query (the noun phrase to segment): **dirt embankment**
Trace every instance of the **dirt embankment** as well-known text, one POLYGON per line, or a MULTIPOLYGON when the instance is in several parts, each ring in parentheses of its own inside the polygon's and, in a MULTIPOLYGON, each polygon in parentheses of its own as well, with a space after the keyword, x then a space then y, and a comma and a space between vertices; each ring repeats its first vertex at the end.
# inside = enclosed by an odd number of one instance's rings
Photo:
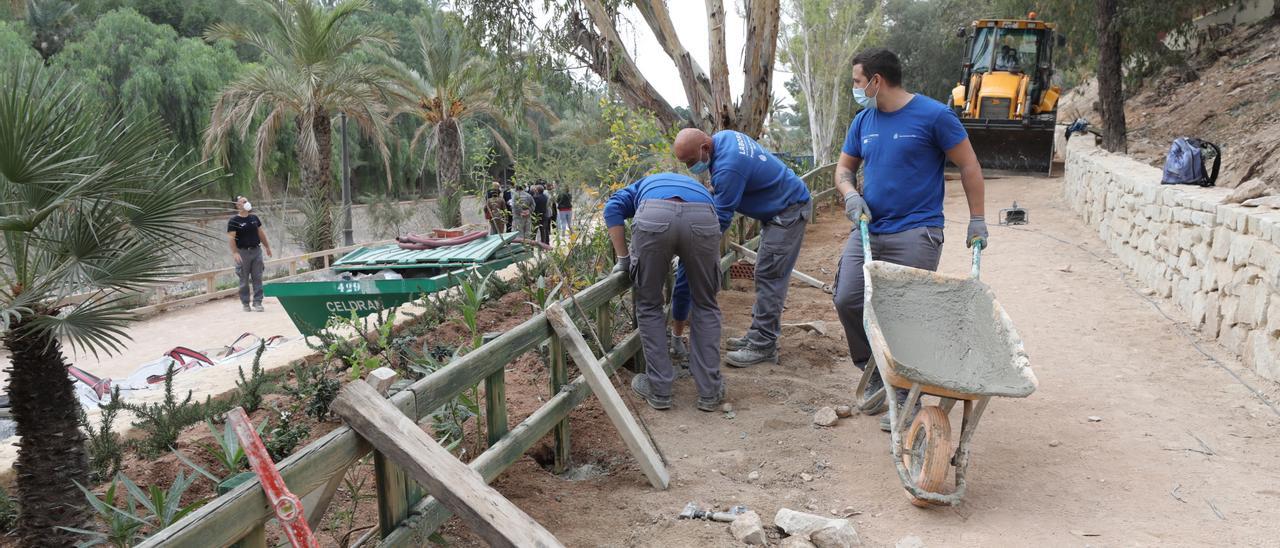
MULTIPOLYGON (((1157 167, 1162 166, 1170 144, 1178 136, 1196 137, 1216 143, 1222 148, 1223 158, 1218 186, 1235 187, 1246 181, 1258 178, 1280 193, 1280 163, 1274 159, 1280 152, 1280 24, 1264 22, 1255 25, 1238 27, 1228 34, 1201 44, 1184 65, 1167 68, 1157 75, 1144 80, 1140 89, 1126 91, 1126 116, 1130 155, 1157 167)), ((1090 81, 1065 94, 1058 117, 1064 124, 1083 116, 1095 127, 1101 127, 1101 117, 1097 110, 1097 85, 1090 81)))

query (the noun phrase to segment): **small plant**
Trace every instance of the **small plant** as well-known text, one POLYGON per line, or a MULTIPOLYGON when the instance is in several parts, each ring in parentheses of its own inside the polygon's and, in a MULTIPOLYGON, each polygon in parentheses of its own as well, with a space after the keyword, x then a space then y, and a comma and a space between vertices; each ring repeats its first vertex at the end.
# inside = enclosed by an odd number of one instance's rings
POLYGON ((294 367, 295 384, 284 388, 285 392, 302 402, 305 413, 320 422, 327 420, 330 415, 330 406, 336 398, 341 386, 341 381, 326 376, 321 367, 305 367, 300 365, 294 367))
POLYGON ((246 379, 242 365, 239 369, 239 376, 240 380, 236 382, 237 390, 237 400, 247 413, 252 413, 260 408, 266 393, 270 391, 272 387, 270 379, 264 372, 261 366, 261 357, 265 350, 266 346, 265 340, 259 344, 252 363, 250 376, 246 379))
POLYGON ((8 494, 4 488, 0 486, 0 535, 7 534, 16 527, 19 511, 16 500, 8 494))
POLYGON ((382 353, 389 345, 392 330, 394 326, 396 312, 393 308, 385 318, 379 315, 372 330, 353 312, 350 317, 332 317, 325 329, 318 334, 322 346, 312 348, 325 352, 325 361, 340 360, 352 379, 360 378, 367 372, 381 366, 384 360, 382 353), (354 341, 349 341, 340 334, 345 327, 355 329, 357 336, 354 341))
POLYGON ((472 338, 471 349, 481 347, 483 334, 479 331, 478 315, 486 299, 489 280, 492 274, 481 277, 473 272, 460 285, 462 294, 461 307, 464 323, 471 333, 472 338))
POLYGON ((65 527, 61 529, 85 535, 89 538, 77 546, 93 546, 105 544, 117 547, 131 547, 143 538, 143 529, 148 527, 152 533, 166 528, 201 506, 206 500, 200 500, 184 507, 181 502, 182 497, 194 481, 195 477, 187 477, 180 470, 169 489, 165 490, 153 485, 144 490, 122 473, 117 474, 115 480, 111 481, 101 499, 76 481, 77 487, 84 493, 87 500, 96 513, 96 519, 105 526, 105 532, 65 527), (117 505, 117 490, 119 484, 123 484, 128 494, 120 497, 123 507, 117 505), (139 505, 147 512, 139 513, 139 505))
POLYGON ((109 406, 118 406, 137 415, 138 419, 132 424, 147 433, 141 444, 141 450, 144 456, 153 457, 171 448, 184 428, 206 418, 215 409, 226 404, 212 402, 208 398, 204 404, 192 403, 192 393, 189 391, 185 399, 179 402, 173 392, 174 365, 170 364, 166 372, 164 384, 164 399, 161 403, 134 404, 115 398, 109 406))
POLYGON ((331 519, 329 530, 336 534, 341 531, 341 535, 336 538, 339 546, 347 547, 351 545, 352 535, 370 527, 354 527, 355 522, 361 502, 367 500, 376 500, 376 495, 364 492, 369 476, 361 473, 361 468, 368 465, 363 462, 359 465, 350 467, 345 474, 343 480, 343 487, 347 492, 350 499, 350 507, 336 511, 331 519))
MULTIPOLYGON (((85 535, 89 538, 78 545, 80 546, 95 546, 104 544, 120 548, 131 547, 142 538, 142 528, 148 524, 147 520, 138 515, 136 503, 126 495, 121 497, 124 508, 116 506, 118 482, 113 479, 101 499, 76 481, 77 487, 82 491, 91 507, 95 511, 97 520, 104 525, 105 532, 65 527, 60 528, 64 530, 85 535)), ((125 477, 121 474, 117 477, 125 477)))
MULTIPOLYGON (((184 463, 200 474, 216 484, 226 480, 248 467, 247 459, 244 449, 240 444, 232 426, 228 424, 221 432, 211 421, 205 420, 206 424, 217 446, 205 443, 198 446, 225 470, 226 474, 220 477, 195 463, 178 450, 174 450, 174 454, 184 463)), ((264 421, 255 428, 260 437, 268 421, 264 421)))
POLYGON ((277 416, 276 426, 270 430, 264 444, 272 459, 277 462, 289 456, 309 434, 309 430, 306 425, 296 420, 291 420, 293 413, 276 408, 277 416))
MULTIPOLYGON (((114 421, 121 407, 110 403, 106 405, 100 405, 101 413, 98 426, 94 427, 89 423, 87 415, 81 408, 80 415, 81 423, 88 436, 87 446, 91 473, 91 481, 95 483, 104 481, 112 477, 121 469, 124 451, 124 445, 119 436, 113 429, 114 421)), ((119 387, 115 387, 112 394, 112 402, 120 401, 119 387)))

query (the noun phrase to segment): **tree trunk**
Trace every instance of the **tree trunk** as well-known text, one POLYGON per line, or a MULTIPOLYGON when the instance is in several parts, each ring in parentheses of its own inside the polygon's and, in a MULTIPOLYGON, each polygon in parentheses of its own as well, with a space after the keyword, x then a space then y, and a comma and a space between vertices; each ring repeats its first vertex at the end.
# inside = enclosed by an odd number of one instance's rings
POLYGON ((780 21, 780 8, 778 0, 753 0, 747 4, 747 16, 748 26, 746 38, 747 49, 743 59, 744 81, 744 90, 738 106, 735 122, 736 130, 758 139, 763 131, 764 122, 772 105, 772 91, 771 87, 780 21))
MULTIPOLYGON (((725 29, 725 15, 722 0, 706 0, 706 5, 710 62, 711 96, 712 94, 711 113, 713 129, 737 129, 735 122, 736 114, 733 109, 726 56, 725 29)), ((758 134, 751 135, 758 138, 758 134)))
POLYGON ((683 120, 644 76, 628 54, 607 10, 600 0, 582 0, 591 22, 600 32, 593 32, 583 20, 575 15, 570 21, 570 33, 576 44, 587 53, 578 59, 586 63, 598 76, 616 86, 626 102, 633 107, 650 111, 664 128, 669 130, 680 126, 683 120))
POLYGON ((664 0, 642 0, 635 3, 654 35, 678 69, 689 105, 692 125, 710 131, 712 127, 709 119, 712 106, 712 100, 709 81, 706 73, 679 40, 664 0))
MULTIPOLYGON (((306 252, 314 252, 333 248, 334 238, 334 228, 332 191, 333 183, 331 168, 332 129, 329 114, 324 108, 317 109, 312 122, 315 140, 318 151, 318 156, 315 163, 308 162, 302 148, 302 138, 297 145, 304 199, 302 210, 304 217, 304 247, 306 252)), ((323 257, 310 260, 310 266, 314 269, 321 269, 325 267, 323 257)))
POLYGON ((461 201, 462 195, 461 182, 462 144, 460 127, 455 119, 450 118, 441 121, 439 131, 439 141, 437 145, 437 175, 440 182, 440 194, 437 199, 437 214, 443 228, 448 228, 461 226, 461 201))
POLYGON ((1117 8, 1118 0, 1097 0, 1097 21, 1099 50, 1098 81, 1103 127, 1102 141, 1105 149, 1112 152, 1127 152, 1122 81, 1123 75, 1122 71, 1121 38, 1118 27, 1117 8))
POLYGON ((17 435, 21 437, 15 465, 18 500, 21 506, 17 529, 22 545, 59 547, 76 545, 81 536, 55 528, 60 526, 84 528, 89 521, 87 502, 74 483, 88 484, 88 465, 85 449, 85 437, 79 427, 80 405, 75 395, 73 381, 69 378, 59 341, 31 336, 19 322, 3 337, 3 345, 12 354, 8 392, 17 435))

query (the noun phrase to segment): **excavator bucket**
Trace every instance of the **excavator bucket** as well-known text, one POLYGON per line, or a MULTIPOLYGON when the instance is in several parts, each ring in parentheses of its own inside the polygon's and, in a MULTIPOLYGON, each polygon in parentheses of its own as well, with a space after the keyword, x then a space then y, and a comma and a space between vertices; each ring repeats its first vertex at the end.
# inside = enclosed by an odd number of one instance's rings
POLYGON ((1052 165, 1054 142, 1054 126, 1050 125, 1046 127, 1024 126, 1019 121, 987 120, 962 120, 979 162, 984 169, 990 169, 1029 172, 1049 173, 1052 165))

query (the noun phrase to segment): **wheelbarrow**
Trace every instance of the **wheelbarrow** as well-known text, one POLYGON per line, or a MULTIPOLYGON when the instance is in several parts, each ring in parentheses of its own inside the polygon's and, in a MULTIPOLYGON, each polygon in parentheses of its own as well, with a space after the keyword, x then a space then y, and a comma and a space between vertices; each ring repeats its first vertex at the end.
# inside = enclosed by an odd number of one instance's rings
POLYGON ((982 414, 992 396, 1024 398, 1034 392, 1038 384, 1016 329, 988 286, 979 280, 982 242, 973 243, 972 274, 967 278, 953 277, 872 259, 866 219, 860 223, 864 257, 865 302, 863 320, 875 366, 865 368, 855 392, 859 399, 874 373, 880 375, 884 386, 909 390, 905 402, 900 402, 897 390, 885 389, 891 430, 891 453, 898 474, 912 504, 922 507, 959 504, 965 493, 970 444, 982 414), (963 402, 960 436, 954 450, 949 414, 957 402, 963 402), (924 406, 912 420, 910 412, 925 394, 940 398, 939 404, 924 406), (955 490, 948 493, 944 483, 954 467, 955 490))

